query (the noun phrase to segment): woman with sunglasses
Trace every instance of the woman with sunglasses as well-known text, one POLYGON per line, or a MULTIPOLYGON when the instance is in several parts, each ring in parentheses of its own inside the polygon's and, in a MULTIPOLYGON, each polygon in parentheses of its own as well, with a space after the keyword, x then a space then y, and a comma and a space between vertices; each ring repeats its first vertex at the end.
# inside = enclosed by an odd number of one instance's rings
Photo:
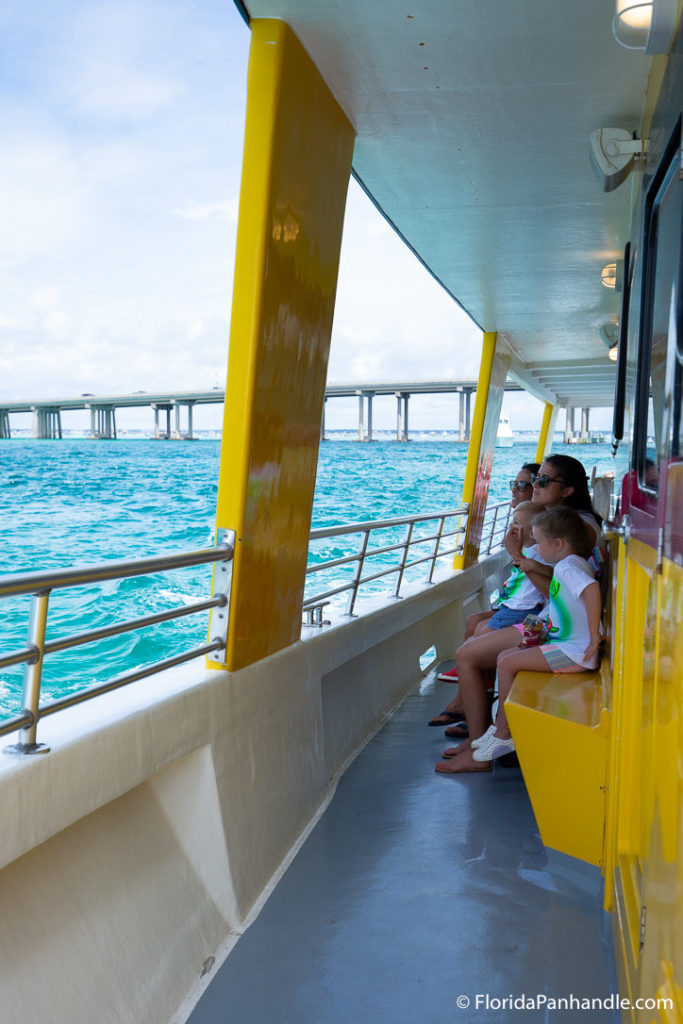
MULTIPOLYGON (((471 740, 480 738, 489 726, 489 702, 487 694, 487 675, 496 665, 498 656, 502 651, 519 646, 519 631, 514 625, 484 635, 474 636, 463 644, 455 654, 459 675, 459 693, 467 724, 469 737, 457 746, 444 751, 444 761, 437 763, 436 770, 444 775, 491 770, 491 761, 474 761, 471 740)), ((542 509, 565 505, 575 509, 594 533, 594 557, 598 546, 601 519, 592 506, 585 469, 578 460, 566 455, 550 455, 542 463, 533 484, 532 501, 542 509)), ((513 555, 516 564, 524 573, 533 573, 538 566, 534 561, 523 557, 518 537, 513 539, 520 555, 513 555)), ((550 581, 548 577, 546 590, 540 576, 535 578, 538 588, 548 594, 550 581)), ((445 734, 458 737, 459 733, 447 729, 445 734)))
POLYGON ((561 504, 575 509, 594 532, 597 544, 599 539, 602 520, 598 513, 593 509, 588 484, 588 479, 583 465, 576 459, 568 455, 552 454, 545 458, 533 483, 531 500, 536 504, 548 508, 561 504))
MULTIPOLYGON (((522 501, 531 500, 533 482, 540 467, 539 463, 524 463, 514 479, 509 481, 511 496, 510 506, 513 510, 522 501)), ((443 712, 431 719, 427 725, 434 727, 445 726, 465 719, 460 696, 456 697, 443 712)), ((495 613, 497 608, 472 614, 466 620, 464 639, 468 639, 474 635, 486 630, 486 623, 495 613)), ((513 558, 518 557, 517 545, 512 524, 503 543, 513 558)), ((457 667, 441 673, 437 676, 438 680, 454 683, 458 681, 457 667)))
POLYGON ((513 509, 522 501, 530 500, 532 493, 532 487, 540 468, 540 463, 526 463, 521 468, 514 480, 509 480, 509 485, 511 493, 511 508, 513 509))

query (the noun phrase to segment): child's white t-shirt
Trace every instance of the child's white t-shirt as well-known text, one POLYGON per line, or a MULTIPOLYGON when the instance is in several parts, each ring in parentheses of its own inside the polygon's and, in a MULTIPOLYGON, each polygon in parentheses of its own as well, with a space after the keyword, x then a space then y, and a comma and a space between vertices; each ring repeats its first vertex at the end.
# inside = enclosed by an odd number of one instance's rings
POLYGON ((586 606, 581 596, 586 587, 595 581, 595 574, 587 561, 576 554, 570 554, 556 564, 550 586, 548 617, 549 642, 557 645, 564 654, 577 664, 589 670, 597 667, 599 657, 597 653, 588 664, 584 659, 584 653, 590 642, 590 636, 586 606))
MULTIPOLYGON (((546 598, 531 582, 526 574, 514 565, 510 575, 502 587, 497 603, 498 608, 502 605, 512 609, 531 609, 540 604, 545 604, 546 598)), ((522 548, 523 557, 538 561, 544 564, 548 564, 538 557, 537 546, 533 544, 530 548, 522 548)))

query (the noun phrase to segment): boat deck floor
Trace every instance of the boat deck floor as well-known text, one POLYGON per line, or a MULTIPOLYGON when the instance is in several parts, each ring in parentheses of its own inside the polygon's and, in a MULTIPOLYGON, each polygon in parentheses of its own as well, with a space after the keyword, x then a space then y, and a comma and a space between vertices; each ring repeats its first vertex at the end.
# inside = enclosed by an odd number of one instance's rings
POLYGON ((443 729, 426 728, 427 721, 453 697, 454 687, 428 679, 419 692, 411 694, 346 771, 331 803, 254 922, 225 961, 191 1015, 190 1024, 421 1024, 425 1021, 500 1022, 533 1019, 563 1022, 617 1021, 617 1014, 606 1009, 514 1009, 495 1000, 544 995, 549 999, 608 997, 616 988, 609 922, 601 907, 600 870, 546 849, 541 842, 519 768, 496 767, 494 773, 455 777, 436 774, 433 767, 446 744, 443 729))

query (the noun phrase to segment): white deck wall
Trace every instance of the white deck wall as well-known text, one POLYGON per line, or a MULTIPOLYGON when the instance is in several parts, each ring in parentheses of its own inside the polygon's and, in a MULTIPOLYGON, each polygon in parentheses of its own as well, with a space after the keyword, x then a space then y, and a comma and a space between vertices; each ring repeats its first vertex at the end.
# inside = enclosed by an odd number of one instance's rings
POLYGON ((184 1019, 204 983, 202 969, 227 955, 333 792, 337 777, 390 711, 421 679, 419 657, 434 644, 441 660, 451 656, 462 633, 465 614, 486 607, 488 594, 496 585, 508 555, 500 554, 485 563, 376 612, 314 636, 238 673, 229 674, 182 667, 46 719, 39 725, 39 739, 52 747, 49 755, 0 759, 0 972, 4 1024, 30 1020, 158 1023, 184 1019))

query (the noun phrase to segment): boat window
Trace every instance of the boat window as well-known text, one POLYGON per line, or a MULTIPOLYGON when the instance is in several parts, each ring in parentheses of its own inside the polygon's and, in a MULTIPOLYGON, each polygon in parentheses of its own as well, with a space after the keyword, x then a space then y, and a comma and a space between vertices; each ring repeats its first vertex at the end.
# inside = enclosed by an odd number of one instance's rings
MULTIPOLYGON (((682 407, 683 379, 683 352, 679 347, 676 354, 674 372, 674 380, 672 410, 672 436, 671 455, 674 459, 683 457, 683 428, 682 407)), ((683 340, 679 336, 679 346, 683 340)))
POLYGON ((624 429, 626 389, 626 372, 628 356, 628 335, 631 287, 633 270, 631 262, 631 245, 629 241, 625 247, 623 262, 623 283, 618 345, 612 434, 613 455, 616 455, 620 441, 623 439, 624 429))
MULTIPOLYGON (((667 150, 668 159, 663 160, 663 173, 656 176, 653 186, 656 190, 646 229, 645 299, 643 313, 641 341, 641 380, 636 413, 636 467, 639 487, 651 493, 658 492, 660 467, 679 449, 680 423, 674 424, 676 381, 680 392, 680 359, 678 354, 679 282, 681 263, 682 188, 679 176, 679 154, 677 145, 673 154, 667 150)), ((677 415, 680 421, 680 401, 677 415)))

